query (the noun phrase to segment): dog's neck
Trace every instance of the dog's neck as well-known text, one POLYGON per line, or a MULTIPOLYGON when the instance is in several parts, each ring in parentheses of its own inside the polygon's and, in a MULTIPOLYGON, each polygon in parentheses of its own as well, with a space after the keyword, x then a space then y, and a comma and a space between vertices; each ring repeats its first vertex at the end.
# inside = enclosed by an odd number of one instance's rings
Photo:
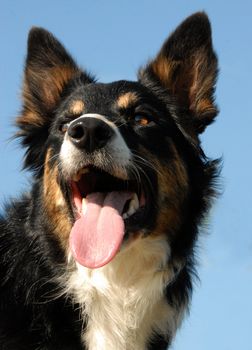
POLYGON ((137 240, 128 247, 122 250, 112 262, 101 268, 94 270, 90 270, 79 265, 70 273, 68 283, 68 291, 82 307, 82 317, 88 322, 83 337, 83 341, 88 350, 109 350, 113 349, 122 350, 144 350, 154 334, 164 335, 168 333, 172 337, 180 322, 184 309, 174 310, 167 302, 164 294, 165 288, 174 278, 174 269, 169 267, 170 249, 165 237, 151 237, 137 240))

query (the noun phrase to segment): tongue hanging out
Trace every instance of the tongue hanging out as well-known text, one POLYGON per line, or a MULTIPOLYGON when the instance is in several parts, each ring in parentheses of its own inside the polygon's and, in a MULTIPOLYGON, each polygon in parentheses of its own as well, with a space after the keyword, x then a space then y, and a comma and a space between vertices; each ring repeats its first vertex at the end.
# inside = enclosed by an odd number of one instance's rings
POLYGON ((132 196, 132 192, 118 191, 115 191, 107 193, 90 193, 83 202, 82 208, 79 212, 80 216, 76 221, 71 231, 70 238, 70 245, 74 258, 82 265, 89 268, 98 268, 110 262, 119 250, 124 236, 124 222, 122 216, 123 209, 126 203, 132 196))

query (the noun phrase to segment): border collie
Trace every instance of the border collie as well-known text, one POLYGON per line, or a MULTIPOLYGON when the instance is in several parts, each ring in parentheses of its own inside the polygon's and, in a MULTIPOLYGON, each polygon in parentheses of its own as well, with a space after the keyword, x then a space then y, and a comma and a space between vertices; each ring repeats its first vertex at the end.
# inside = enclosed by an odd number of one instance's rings
POLYGON ((26 150, 24 166, 33 172, 30 191, 8 205, 0 219, 0 349, 5 350, 160 350, 169 346, 190 304, 193 277, 195 273, 195 247, 200 227, 215 194, 214 182, 218 172, 218 160, 208 160, 202 149, 199 136, 217 115, 214 94, 217 72, 217 59, 212 47, 211 26, 205 13, 196 13, 185 20, 166 40, 156 57, 141 68, 136 81, 119 81, 103 84, 79 67, 59 41, 49 32, 41 28, 32 28, 29 34, 23 86, 23 106, 16 123, 19 130, 17 134, 26 150))

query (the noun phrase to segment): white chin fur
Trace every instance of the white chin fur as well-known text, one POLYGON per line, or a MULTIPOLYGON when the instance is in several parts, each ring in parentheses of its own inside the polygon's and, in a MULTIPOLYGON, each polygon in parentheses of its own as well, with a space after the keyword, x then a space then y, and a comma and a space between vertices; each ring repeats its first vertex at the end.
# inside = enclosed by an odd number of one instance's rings
POLYGON ((68 293, 74 296, 77 302, 82 306, 83 318, 87 315, 87 326, 83 334, 83 341, 88 349, 97 350, 146 350, 148 341, 156 333, 164 335, 168 333, 172 337, 180 323, 185 311, 185 304, 179 307, 173 307, 168 304, 164 292, 165 287, 174 279, 174 272, 167 262, 170 256, 170 248, 165 236, 149 237, 135 240, 129 249, 122 251, 108 264, 101 268, 92 270, 77 264, 69 257, 71 271, 68 277, 68 293))

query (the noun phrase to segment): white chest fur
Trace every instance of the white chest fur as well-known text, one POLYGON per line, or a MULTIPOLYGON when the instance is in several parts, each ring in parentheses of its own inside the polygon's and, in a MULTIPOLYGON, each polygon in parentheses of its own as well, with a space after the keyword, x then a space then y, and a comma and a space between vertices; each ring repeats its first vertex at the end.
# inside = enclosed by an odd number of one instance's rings
POLYGON ((77 302, 81 304, 83 316, 87 315, 88 323, 83 335, 83 341, 89 350, 145 350, 147 343, 155 333, 172 335, 180 322, 182 310, 175 310, 167 304, 164 294, 164 288, 174 276, 167 266, 170 253, 169 246, 164 237, 137 239, 131 246, 121 251, 112 262, 104 267, 94 270, 87 269, 77 264, 77 268, 70 274, 68 290, 75 297, 77 302))

